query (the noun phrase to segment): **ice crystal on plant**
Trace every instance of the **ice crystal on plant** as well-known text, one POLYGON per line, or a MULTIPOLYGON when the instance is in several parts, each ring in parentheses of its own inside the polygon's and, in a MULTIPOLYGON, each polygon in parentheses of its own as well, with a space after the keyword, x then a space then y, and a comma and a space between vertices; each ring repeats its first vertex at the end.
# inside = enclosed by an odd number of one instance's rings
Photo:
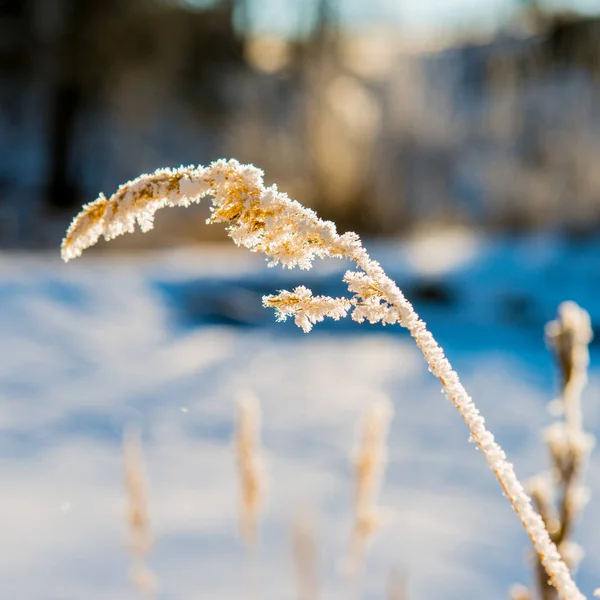
POLYGON ((284 291, 276 295, 264 296, 263 301, 264 306, 275 308, 278 321, 285 321, 288 316, 294 316, 295 324, 308 334, 315 323, 323 321, 326 316, 338 320, 346 316, 351 304, 346 298, 333 298, 326 296, 313 296, 312 291, 304 286, 299 286, 291 292, 284 291))
MULTIPOLYGON (((554 351, 561 376, 561 395, 552 402, 553 414, 562 419, 545 428, 544 439, 549 451, 552 469, 548 473, 536 476, 529 483, 530 492, 535 506, 543 519, 552 541, 558 548, 563 559, 572 571, 576 571, 584 551, 569 539, 577 518, 589 499, 589 490, 580 483, 587 459, 595 443, 594 437, 584 431, 582 426, 581 395, 587 380, 587 369, 589 361, 588 345, 593 335, 588 313, 573 302, 563 302, 558 309, 557 319, 548 323, 545 330, 549 347, 554 351)), ((538 560, 536 564, 537 586, 541 600, 555 600, 556 592, 549 584, 542 565, 538 560)))

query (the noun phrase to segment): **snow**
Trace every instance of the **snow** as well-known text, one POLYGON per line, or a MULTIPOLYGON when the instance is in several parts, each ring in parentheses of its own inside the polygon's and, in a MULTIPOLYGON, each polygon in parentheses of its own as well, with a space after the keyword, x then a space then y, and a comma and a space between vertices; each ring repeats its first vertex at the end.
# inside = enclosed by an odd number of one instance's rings
MULTIPOLYGON (((529 542, 482 456, 467 441, 467 429, 439 389, 410 338, 400 328, 325 321, 306 336, 291 323, 276 323, 273 314, 261 307, 261 295, 305 284, 317 294, 344 295, 343 263, 323 263, 308 273, 267 269, 261 258, 236 249, 211 247, 126 256, 94 253, 66 266, 57 256, 0 254, 0 474, 4 490, 0 497, 5 552, 0 554, 0 593, 12 600, 129 598, 120 437, 124 425, 133 421, 142 425, 150 487, 150 513, 157 542, 150 561, 160 580, 160 599, 187 599, 209 594, 212 599, 243 598, 243 551, 237 536, 237 490, 232 440, 237 392, 249 390, 261 398, 269 495, 260 554, 262 598, 295 598, 290 538, 292 516, 308 507, 317 514, 324 598, 338 597, 342 588, 338 571, 352 527, 352 452, 356 423, 372 401, 387 393, 396 408, 390 432, 389 464, 379 504, 395 509, 392 523, 376 537, 367 561, 362 598, 383 598, 391 568, 407 574, 410 598, 505 598, 512 582, 530 583, 526 561, 529 542)), ((550 237, 492 240, 455 234, 393 245, 366 244, 429 324, 523 480, 547 465, 540 429, 552 420, 545 407, 555 392, 554 367, 543 341, 543 328, 562 300, 575 300, 590 312, 593 324, 600 322, 597 286, 600 274, 600 243, 570 242, 550 237)), ((587 552, 577 579, 587 596, 598 586, 600 569, 600 454, 595 451, 587 478, 593 495, 575 535, 587 552)), ((590 384, 583 397, 586 430, 599 434, 600 354, 592 342, 590 384)))

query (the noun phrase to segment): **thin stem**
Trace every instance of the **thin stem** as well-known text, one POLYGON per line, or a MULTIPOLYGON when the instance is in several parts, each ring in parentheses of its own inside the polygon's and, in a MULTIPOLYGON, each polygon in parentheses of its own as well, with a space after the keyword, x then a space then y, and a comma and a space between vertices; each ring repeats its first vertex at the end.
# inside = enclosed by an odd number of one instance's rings
POLYGON ((381 291, 387 302, 398 310, 400 323, 408 330, 420 349, 431 371, 441 382, 446 396, 454 405, 469 428, 473 441, 478 445, 529 536, 552 583, 564 599, 575 599, 580 600, 585 598, 578 589, 549 534, 541 517, 533 508, 530 499, 525 492, 517 477, 512 464, 507 461, 505 453, 486 427, 483 419, 439 345, 412 306, 392 280, 385 275, 379 264, 371 260, 367 252, 361 248, 354 257, 357 264, 365 273, 381 285, 381 291))

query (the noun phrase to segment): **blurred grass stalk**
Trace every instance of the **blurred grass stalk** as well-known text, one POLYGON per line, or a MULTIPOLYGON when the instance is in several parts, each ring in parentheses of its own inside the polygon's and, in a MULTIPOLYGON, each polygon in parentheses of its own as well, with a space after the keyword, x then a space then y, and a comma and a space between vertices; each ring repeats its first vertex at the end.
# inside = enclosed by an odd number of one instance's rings
MULTIPOLYGON (((577 519, 589 498, 588 490, 580 483, 590 453, 595 443, 594 437, 583 430, 581 403, 582 392, 587 382, 587 371, 589 363, 588 346, 593 336, 589 314, 573 302, 564 302, 559 306, 557 319, 546 325, 546 336, 549 347, 554 352, 560 375, 561 395, 549 405, 553 413, 562 416, 562 420, 555 422, 544 431, 544 439, 548 449, 551 463, 551 472, 541 474, 530 480, 528 487, 535 506, 542 517, 552 540, 572 572, 576 571, 584 553, 582 548, 570 539, 577 519)), ((544 567, 536 557, 535 569, 537 593, 540 600, 557 600, 556 590, 550 585, 544 567)), ((516 586, 511 591, 512 600, 524 600, 533 598, 534 594, 522 586, 516 586)))
POLYGON ((133 584, 143 596, 153 596, 157 586, 157 578, 148 565, 148 556, 153 544, 148 509, 147 490, 143 466, 141 434, 138 429, 131 426, 124 433, 123 451, 124 463, 124 481, 128 505, 127 516, 127 522, 129 537, 129 542, 128 546, 134 560, 130 573, 133 584))
POLYGON ((238 472, 240 483, 241 496, 240 501, 240 536, 250 550, 258 543, 260 510, 265 494, 265 485, 264 468, 260 448, 260 423, 261 417, 259 401, 254 397, 247 395, 238 400, 238 420, 235 440, 238 472))
POLYGON ((358 577, 364 561, 367 544, 375 533, 386 523, 386 511, 378 506, 378 499, 387 458, 386 442, 393 411, 388 399, 376 402, 372 405, 364 416, 354 459, 355 475, 355 500, 354 523, 344 570, 347 577, 358 577))
POLYGON ((315 531, 314 518, 310 515, 304 514, 295 516, 292 525, 292 552, 295 571, 298 600, 316 600, 319 596, 318 559, 317 545, 315 531))

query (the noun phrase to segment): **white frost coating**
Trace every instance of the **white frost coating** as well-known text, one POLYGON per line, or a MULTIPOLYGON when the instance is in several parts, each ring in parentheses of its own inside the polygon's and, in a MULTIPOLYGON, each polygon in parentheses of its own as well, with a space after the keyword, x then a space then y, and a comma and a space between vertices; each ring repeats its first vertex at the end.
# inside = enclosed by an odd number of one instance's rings
POLYGON ((264 187, 261 171, 250 165, 241 165, 235 160, 219 160, 206 167, 188 167, 175 170, 163 169, 125 184, 108 200, 102 196, 87 206, 74 220, 63 242, 62 257, 67 261, 80 255, 84 249, 96 243, 102 234, 108 239, 133 230, 135 221, 145 230, 151 229, 155 211, 166 206, 185 206, 208 194, 213 196, 212 215, 208 222, 224 222, 234 243, 267 255, 271 265, 309 269, 314 258, 331 257, 351 259, 361 271, 347 273, 345 279, 353 296, 349 299, 316 297, 305 287, 263 298, 264 305, 274 307, 280 319, 293 315, 297 324, 308 333, 314 324, 327 316, 339 318, 352 311, 352 318, 359 321, 398 323, 407 328, 421 350, 433 374, 441 381, 447 396, 457 408, 525 528, 552 582, 564 600, 584 600, 549 535, 542 519, 535 511, 504 452, 487 429, 483 419, 440 347, 406 298, 377 262, 372 260, 355 233, 338 234, 333 223, 319 219, 316 214, 277 190, 276 186, 264 187))
POLYGON ((326 316, 338 320, 346 316, 351 306, 351 302, 344 298, 333 298, 325 296, 313 296, 312 291, 304 286, 298 286, 292 293, 283 291, 277 296, 272 305, 276 302, 280 303, 280 308, 277 309, 277 319, 283 321, 289 316, 294 316, 296 325, 308 333, 315 323, 323 321, 326 316))
POLYGON ((588 345, 593 337, 590 317, 588 313, 573 302, 568 301, 562 303, 558 309, 558 318, 548 323, 546 327, 546 335, 548 343, 556 353, 563 380, 563 388, 561 400, 565 419, 568 438, 576 438, 582 434, 581 397, 582 392, 587 382, 587 370, 589 363, 589 354, 588 345))
MULTIPOLYGON (((587 369, 589 362, 588 345, 594 337, 589 314, 573 302, 563 302, 558 309, 557 319, 547 324, 546 333, 548 344, 555 354, 561 377, 561 395, 552 404, 556 415, 562 418, 545 429, 544 438, 550 452, 551 464, 551 473, 535 477, 529 486, 535 507, 539 512, 551 534, 551 539, 558 547, 560 553, 568 567, 575 573, 584 551, 569 539, 576 519, 589 499, 589 491, 581 483, 587 460, 595 441, 593 436, 584 432, 581 407, 582 392, 587 381, 587 369)), ((537 564, 535 569, 541 596, 547 597, 549 589, 544 571, 537 564)))

